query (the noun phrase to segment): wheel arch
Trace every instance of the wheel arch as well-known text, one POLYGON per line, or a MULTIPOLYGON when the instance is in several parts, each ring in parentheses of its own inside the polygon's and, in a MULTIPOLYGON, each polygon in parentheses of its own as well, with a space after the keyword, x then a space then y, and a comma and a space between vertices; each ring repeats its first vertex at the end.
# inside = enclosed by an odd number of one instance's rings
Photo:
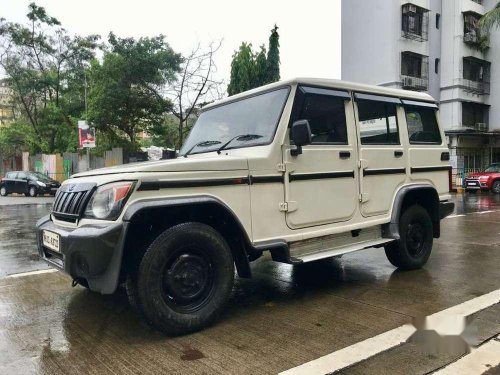
POLYGON ((434 238, 440 238, 440 227, 439 196, 434 186, 426 184, 420 184, 416 185, 403 186, 397 193, 394 200, 390 223, 384 227, 384 235, 389 238, 399 239, 399 219, 406 208, 414 204, 420 205, 427 210, 431 218, 433 225, 433 234, 434 238))
POLYGON ((238 275, 245 278, 251 277, 249 254, 258 250, 253 248, 249 235, 233 210, 226 204, 217 198, 210 196, 195 196, 197 197, 174 198, 158 198, 139 201, 132 203, 126 210, 122 220, 129 223, 128 231, 125 240, 122 268, 127 272, 142 255, 137 249, 137 244, 143 251, 163 231, 177 224, 188 221, 204 223, 219 231, 229 244, 238 275), (146 237, 144 233, 150 233, 146 237))

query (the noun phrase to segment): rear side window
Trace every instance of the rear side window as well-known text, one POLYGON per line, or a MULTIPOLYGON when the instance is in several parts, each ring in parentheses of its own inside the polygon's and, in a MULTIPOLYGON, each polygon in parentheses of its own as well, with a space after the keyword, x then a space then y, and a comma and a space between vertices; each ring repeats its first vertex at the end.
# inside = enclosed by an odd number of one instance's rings
POLYGON ((334 90, 320 89, 301 87, 296 98, 294 113, 292 117, 292 122, 299 120, 308 120, 311 129, 312 137, 312 144, 347 144, 348 142, 345 108, 345 98, 336 96, 334 90))
POLYGON ((17 173, 18 172, 9 172, 6 174, 6 178, 11 179, 16 179, 17 173))
POLYGON ((396 145, 400 144, 397 117, 397 105, 393 103, 381 102, 366 100, 357 100, 358 109, 361 144, 366 145, 396 145))
POLYGON ((441 136, 437 120, 436 110, 432 108, 413 106, 405 106, 406 118, 410 144, 441 144, 442 142, 441 136))

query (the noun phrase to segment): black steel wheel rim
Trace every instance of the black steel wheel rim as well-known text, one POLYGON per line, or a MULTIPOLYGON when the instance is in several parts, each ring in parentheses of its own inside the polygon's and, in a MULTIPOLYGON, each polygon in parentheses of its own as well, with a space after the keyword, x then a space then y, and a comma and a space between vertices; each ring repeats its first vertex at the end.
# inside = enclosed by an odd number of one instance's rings
POLYGON ((162 275, 162 295, 166 303, 174 310, 183 313, 190 313, 198 310, 204 306, 209 301, 214 289, 215 279, 215 273, 214 268, 209 256, 203 250, 195 248, 180 249, 170 256, 165 265, 162 275))
POLYGON ((406 242, 409 253, 412 257, 417 258, 423 253, 424 249, 426 233, 425 227, 420 222, 411 222, 408 226, 406 236, 406 242))

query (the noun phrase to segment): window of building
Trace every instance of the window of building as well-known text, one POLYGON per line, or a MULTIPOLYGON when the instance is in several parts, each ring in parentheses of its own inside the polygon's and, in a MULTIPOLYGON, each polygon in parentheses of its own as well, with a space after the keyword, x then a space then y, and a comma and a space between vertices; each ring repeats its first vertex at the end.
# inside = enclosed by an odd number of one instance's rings
POLYGON ((417 90, 424 91, 428 89, 428 77, 429 61, 428 57, 411 52, 402 52, 401 57, 401 67, 402 85, 404 89, 417 90))
POLYGON ((431 108, 416 106, 405 105, 406 120, 407 122, 410 144, 441 144, 441 136, 437 120, 435 109, 431 108))
POLYGON ((402 28, 403 36, 407 38, 423 41, 428 40, 428 10, 422 8, 410 3, 409 3, 402 6, 402 28))
POLYGON ((439 29, 440 29, 440 26, 441 14, 437 13, 436 16, 436 28, 439 29))
POLYGON ((400 143, 397 119, 397 108, 396 104, 366 100, 358 100, 357 103, 358 109, 359 121, 361 144, 366 145, 395 145, 400 143))
POLYGON ((479 26, 479 22, 481 18, 481 15, 473 12, 464 12, 464 42, 468 44, 476 45, 481 43, 481 34, 479 26))
POLYGON ((438 58, 436 58, 435 61, 435 73, 438 74, 439 74, 440 59, 438 58))
POLYGON ((335 91, 323 89, 305 88, 301 88, 296 99, 292 123, 298 120, 308 120, 311 130, 313 144, 348 144, 346 117, 345 112, 345 98, 341 97, 335 95, 335 91))
POLYGON ((491 63, 487 61, 483 60, 471 56, 469 57, 463 57, 463 88, 466 90, 480 95, 489 94, 490 90, 490 77, 491 63))
POLYGON ((473 129, 479 131, 487 131, 488 127, 489 107, 485 105, 477 103, 467 102, 462 102, 462 126, 473 129))

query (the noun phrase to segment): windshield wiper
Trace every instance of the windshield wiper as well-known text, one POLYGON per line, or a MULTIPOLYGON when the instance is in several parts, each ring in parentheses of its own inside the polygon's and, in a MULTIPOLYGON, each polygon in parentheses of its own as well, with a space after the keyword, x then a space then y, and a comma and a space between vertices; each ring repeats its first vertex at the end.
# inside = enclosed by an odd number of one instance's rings
POLYGON ((183 156, 186 158, 195 148, 200 147, 207 147, 219 144, 222 142, 218 141, 203 141, 196 144, 186 152, 185 153, 183 156))
POLYGON ((230 144, 235 140, 237 140, 242 142, 246 142, 264 137, 262 135, 252 134, 245 134, 243 135, 239 135, 232 138, 217 150, 218 155, 219 154, 230 144))

